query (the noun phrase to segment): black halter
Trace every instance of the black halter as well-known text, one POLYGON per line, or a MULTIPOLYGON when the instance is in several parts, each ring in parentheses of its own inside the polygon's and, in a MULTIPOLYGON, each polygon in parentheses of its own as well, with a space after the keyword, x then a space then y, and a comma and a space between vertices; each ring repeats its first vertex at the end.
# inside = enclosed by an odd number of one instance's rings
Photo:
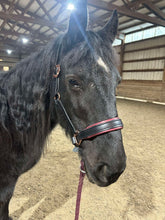
POLYGON ((64 107, 62 102, 61 102, 59 90, 59 79, 60 69, 60 65, 56 65, 56 67, 55 74, 53 74, 54 82, 55 80, 54 86, 55 94, 54 98, 55 104, 59 106, 61 109, 71 128, 73 133, 72 142, 76 147, 78 147, 80 146, 82 141, 85 140, 95 137, 99 135, 103 134, 117 130, 119 130, 123 128, 122 120, 117 117, 108 119, 94 124, 89 126, 83 130, 81 131, 76 130, 71 120, 64 107))

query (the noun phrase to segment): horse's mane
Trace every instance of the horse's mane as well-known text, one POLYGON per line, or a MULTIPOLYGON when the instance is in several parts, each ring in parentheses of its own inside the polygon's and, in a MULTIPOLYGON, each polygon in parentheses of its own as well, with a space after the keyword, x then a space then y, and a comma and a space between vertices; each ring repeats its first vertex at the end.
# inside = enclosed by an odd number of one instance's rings
POLYGON ((58 37, 47 45, 31 55, 26 58, 17 64, 9 71, 0 73, 0 127, 7 131, 12 140, 11 142, 13 146, 17 148, 16 145, 26 148, 27 143, 33 145, 37 145, 41 148, 50 129, 50 109, 51 95, 50 88, 51 76, 53 69, 56 64, 58 60, 59 52, 62 40, 62 37, 58 37))

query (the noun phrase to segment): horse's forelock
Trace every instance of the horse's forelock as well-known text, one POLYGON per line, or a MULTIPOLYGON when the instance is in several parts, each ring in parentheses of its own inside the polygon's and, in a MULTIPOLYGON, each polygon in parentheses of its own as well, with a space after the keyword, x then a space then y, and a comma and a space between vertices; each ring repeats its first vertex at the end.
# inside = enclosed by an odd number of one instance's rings
MULTIPOLYGON (((87 59, 88 57, 88 61, 91 60, 91 62, 96 62, 97 64, 98 58, 99 57, 101 57, 102 60, 107 59, 104 61, 107 61, 110 65, 111 66, 115 65, 116 67, 119 63, 119 58, 117 54, 112 46, 110 42, 104 42, 104 40, 95 32, 90 31, 86 32, 86 39, 85 37, 84 41, 80 42, 72 48, 67 48, 68 52, 65 54, 63 62, 67 62, 67 66, 71 66, 70 67, 77 65, 82 59, 87 59)), ((63 49, 65 51, 66 51, 64 47, 63 49)), ((63 47, 65 44, 64 42, 63 47)))

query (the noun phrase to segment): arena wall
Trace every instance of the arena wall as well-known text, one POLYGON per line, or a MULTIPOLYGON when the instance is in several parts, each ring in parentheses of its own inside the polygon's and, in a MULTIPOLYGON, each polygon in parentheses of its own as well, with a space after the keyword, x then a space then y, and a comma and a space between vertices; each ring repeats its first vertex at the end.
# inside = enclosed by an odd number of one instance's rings
POLYGON ((165 102, 165 36, 161 36, 163 37, 158 37, 141 41, 126 44, 116 47, 117 51, 120 55, 121 60, 121 64, 119 68, 122 78, 122 83, 118 86, 117 91, 117 95, 131 98, 144 99, 150 101, 154 101, 165 102))

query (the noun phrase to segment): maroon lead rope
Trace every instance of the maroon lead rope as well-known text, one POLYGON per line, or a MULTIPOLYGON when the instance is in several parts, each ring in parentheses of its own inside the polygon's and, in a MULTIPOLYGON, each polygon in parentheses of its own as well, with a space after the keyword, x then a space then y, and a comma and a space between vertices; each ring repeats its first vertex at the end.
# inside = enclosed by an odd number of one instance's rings
POLYGON ((82 190, 83 182, 85 175, 86 171, 85 173, 84 163, 81 159, 80 173, 79 182, 77 193, 76 207, 75 214, 75 220, 78 220, 79 218, 80 205, 81 195, 82 190))

